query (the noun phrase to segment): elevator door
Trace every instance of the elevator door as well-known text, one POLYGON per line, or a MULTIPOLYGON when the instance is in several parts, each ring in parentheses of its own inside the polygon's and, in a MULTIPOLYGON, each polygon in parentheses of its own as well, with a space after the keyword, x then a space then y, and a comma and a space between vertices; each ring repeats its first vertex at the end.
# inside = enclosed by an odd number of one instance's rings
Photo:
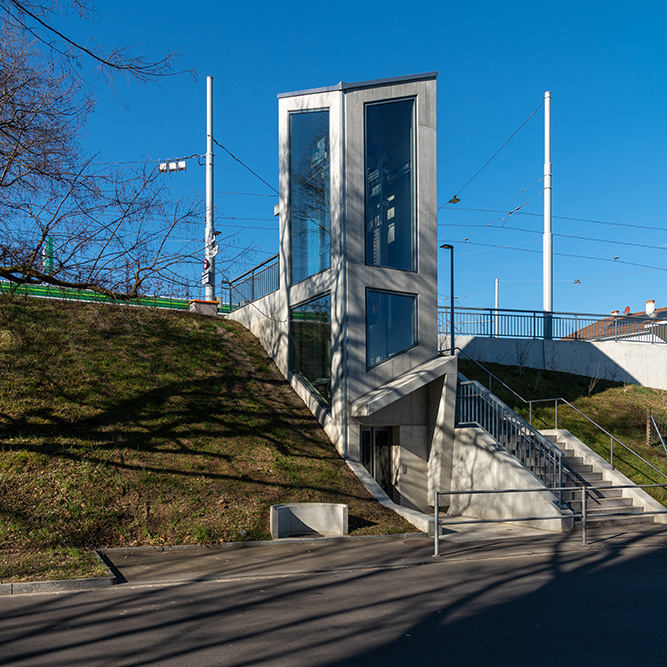
POLYGON ((361 428, 361 462, 391 499, 393 494, 392 473, 392 455, 390 432, 390 427, 361 428))

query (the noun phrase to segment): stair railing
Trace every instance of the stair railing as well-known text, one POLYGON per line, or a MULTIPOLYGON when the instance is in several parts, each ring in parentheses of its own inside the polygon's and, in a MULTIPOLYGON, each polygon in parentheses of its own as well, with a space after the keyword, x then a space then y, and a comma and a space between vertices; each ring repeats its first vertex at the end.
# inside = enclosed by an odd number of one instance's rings
POLYGON ((616 443, 663 477, 667 480, 667 474, 648 461, 638 453, 604 428, 564 398, 560 397, 558 398, 538 399, 527 401, 530 407, 530 416, 529 423, 532 423, 532 404, 543 402, 554 402, 554 428, 558 430, 558 407, 559 403, 566 405, 572 409, 610 438, 610 468, 614 470, 614 443, 616 443))
POLYGON ((533 414, 533 403, 548 402, 554 402, 554 428, 558 430, 558 404, 562 403, 570 407, 598 429, 610 438, 610 468, 614 470, 614 444, 615 442, 663 477, 667 479, 667 474, 649 462, 625 443, 615 436, 610 433, 587 415, 563 398, 562 397, 530 400, 525 399, 490 371, 459 348, 455 348, 458 352, 477 365, 487 373, 489 377, 494 379, 498 382, 515 396, 528 406, 529 410, 529 418, 528 423, 532 428, 533 414))

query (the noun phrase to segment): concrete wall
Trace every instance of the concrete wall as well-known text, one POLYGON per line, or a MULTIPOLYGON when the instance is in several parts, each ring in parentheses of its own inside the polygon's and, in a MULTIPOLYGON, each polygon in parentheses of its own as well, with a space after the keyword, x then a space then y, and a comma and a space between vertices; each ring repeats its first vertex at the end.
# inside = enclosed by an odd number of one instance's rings
POLYGON ((563 340, 547 341, 540 340, 458 336, 455 343, 468 355, 479 362, 494 362, 502 364, 549 370, 555 370, 629 383, 667 390, 667 346, 663 344, 651 344, 635 342, 620 342, 606 341, 596 342, 563 340))
MULTIPOLYGON (((494 440, 485 432, 477 427, 456 429, 452 464, 451 491, 461 491, 491 489, 545 489, 544 485, 504 450, 498 449, 494 440)), ((451 514, 487 519, 498 519, 536 517, 555 517, 552 519, 541 519, 520 522, 520 524, 539 529, 557 532, 571 532, 575 521, 570 517, 563 517, 556 503, 557 498, 551 491, 529 493, 485 494, 465 494, 442 497, 443 506, 449 502, 449 510, 451 514)))

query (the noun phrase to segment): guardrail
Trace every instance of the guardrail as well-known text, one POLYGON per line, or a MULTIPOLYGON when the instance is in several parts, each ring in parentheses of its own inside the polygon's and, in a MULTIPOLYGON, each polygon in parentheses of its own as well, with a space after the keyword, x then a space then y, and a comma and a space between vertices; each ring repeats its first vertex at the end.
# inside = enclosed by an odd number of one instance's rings
MULTIPOLYGON (((449 525, 462 525, 532 521, 537 520, 561 520, 563 516, 506 517, 498 519, 480 519, 468 518, 464 520, 444 521, 440 520, 440 496, 486 494, 531 493, 539 493, 559 491, 561 495, 563 491, 577 491, 581 493, 582 510, 580 514, 572 512, 566 516, 574 518, 580 518, 582 522, 582 544, 587 545, 587 531, 588 511, 587 504, 588 492, 609 489, 640 488, 667 488, 667 484, 650 484, 646 485, 617 485, 595 486, 578 486, 562 487, 555 489, 508 489, 486 490, 444 491, 434 491, 434 557, 439 556, 440 528, 449 525)), ((644 511, 639 514, 626 512, 602 513, 595 512, 595 519, 606 517, 643 516, 663 514, 667 514, 667 509, 663 510, 644 511)))
MULTIPOLYGON (((459 307, 454 309, 454 335, 488 337, 536 339, 565 339, 569 340, 626 341, 664 344, 667 340, 667 320, 649 317, 637 317, 578 313, 486 308, 465 308, 459 307)), ((438 307, 438 334, 446 336, 450 335, 450 308, 438 307)))
POLYGON ((11 292, 31 297, 64 300, 101 303, 112 303, 126 305, 178 310, 188 310, 189 300, 184 298, 167 296, 154 296, 148 295, 139 297, 130 301, 117 300, 105 295, 89 290, 76 289, 43 284, 37 285, 26 284, 22 285, 13 284, 6 281, 0 281, 0 293, 7 293, 11 292))
MULTIPOLYGON (((470 425, 478 426, 491 435, 498 444, 515 458, 550 490, 563 486, 563 455, 561 450, 553 444, 522 418, 476 381, 470 381, 460 375, 461 380, 457 388, 455 425, 459 427, 470 425)), ((559 506, 563 507, 562 492, 559 496, 559 506)))
POLYGON ((269 294, 279 288, 279 255, 276 254, 253 268, 230 281, 221 283, 221 294, 226 292, 228 295, 229 313, 269 294))

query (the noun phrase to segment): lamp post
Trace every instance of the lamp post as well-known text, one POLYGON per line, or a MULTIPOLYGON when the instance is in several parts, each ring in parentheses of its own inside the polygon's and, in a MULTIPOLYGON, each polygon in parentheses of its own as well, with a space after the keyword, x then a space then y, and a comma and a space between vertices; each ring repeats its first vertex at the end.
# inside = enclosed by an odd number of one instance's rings
POLYGON ((453 357, 455 353, 455 344, 454 321, 454 245, 446 244, 439 246, 444 249, 449 249, 451 253, 450 264, 451 271, 450 276, 451 299, 450 306, 450 338, 451 342, 450 349, 450 353, 453 357))

